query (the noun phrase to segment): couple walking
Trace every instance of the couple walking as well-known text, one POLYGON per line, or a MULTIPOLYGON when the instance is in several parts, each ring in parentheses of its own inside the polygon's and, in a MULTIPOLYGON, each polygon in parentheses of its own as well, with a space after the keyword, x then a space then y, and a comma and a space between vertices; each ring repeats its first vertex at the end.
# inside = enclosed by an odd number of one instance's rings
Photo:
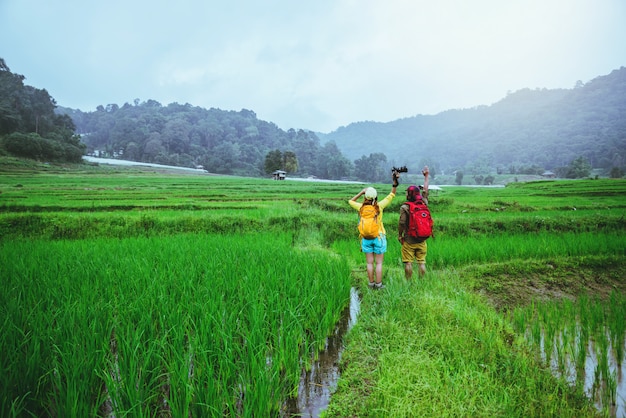
MULTIPOLYGON (((377 217, 378 230, 375 236, 364 235, 361 231, 361 250, 366 256, 368 283, 369 287, 377 289, 384 288, 382 281, 382 270, 384 255, 387 249, 386 231, 383 222, 383 210, 395 199, 399 176, 398 171, 392 171, 392 177, 393 182, 391 191, 386 197, 379 201, 376 189, 369 187, 363 189, 348 201, 349 205, 361 214, 367 206, 375 207, 374 213, 377 217), (363 195, 363 202, 357 201, 363 195)), ((417 261, 420 277, 426 272, 426 261, 427 245, 425 240, 416 239, 408 234, 409 222, 409 205, 405 203, 401 207, 398 228, 398 239, 402 246, 402 259, 406 280, 411 279, 413 272, 413 262, 417 261)), ((425 167, 422 171, 424 178, 424 184, 423 188, 412 185, 407 188, 406 193, 407 202, 413 202, 421 198, 426 205, 428 200, 429 169, 425 167)))

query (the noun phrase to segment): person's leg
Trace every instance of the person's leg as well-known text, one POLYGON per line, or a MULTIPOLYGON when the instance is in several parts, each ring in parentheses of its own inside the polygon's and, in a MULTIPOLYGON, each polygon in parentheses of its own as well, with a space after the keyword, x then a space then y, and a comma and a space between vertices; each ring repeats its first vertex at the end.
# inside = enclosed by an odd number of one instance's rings
POLYGON ((420 277, 423 277, 426 273, 426 267, 425 263, 420 263, 419 265, 418 263, 419 269, 419 273, 420 277))
POLYGON ((404 242, 401 249, 401 259, 404 264, 404 268, 405 276, 406 280, 411 280, 413 272, 413 264, 415 253, 413 248, 410 243, 404 242))
POLYGON ((423 243, 419 244, 418 248, 416 248, 415 257, 418 267, 419 276, 422 277, 426 274, 426 262, 427 248, 427 244, 425 240, 423 243))
POLYGON ((383 264, 384 254, 375 254, 376 264, 376 269, 375 267, 376 273, 376 283, 378 284, 382 283, 382 272, 383 264))
POLYGON ((369 283, 372 284, 374 283, 374 265, 373 267, 374 259, 374 254, 372 253, 366 253, 367 273, 369 283))
POLYGON ((406 280, 410 280, 412 278, 413 270, 413 263, 411 262, 405 262, 404 265, 405 276, 406 280))

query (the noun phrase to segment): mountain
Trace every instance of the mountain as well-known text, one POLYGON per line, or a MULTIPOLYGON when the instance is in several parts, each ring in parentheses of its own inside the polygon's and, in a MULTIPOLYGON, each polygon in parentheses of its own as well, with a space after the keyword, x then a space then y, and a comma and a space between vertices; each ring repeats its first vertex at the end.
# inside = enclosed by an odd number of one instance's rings
POLYGON ((450 110, 434 115, 419 115, 385 123, 371 122, 356 122, 327 134, 318 134, 322 142, 332 140, 347 158, 353 160, 372 153, 384 153, 393 165, 406 165, 416 170, 426 163, 444 170, 467 169, 478 171, 488 167, 508 170, 512 166, 533 166, 549 169, 565 166, 578 157, 585 157, 594 168, 609 170, 613 167, 623 167, 626 163, 626 68, 622 67, 607 75, 598 77, 583 85, 580 81, 574 89, 525 89, 512 93, 493 105, 459 110, 450 110))

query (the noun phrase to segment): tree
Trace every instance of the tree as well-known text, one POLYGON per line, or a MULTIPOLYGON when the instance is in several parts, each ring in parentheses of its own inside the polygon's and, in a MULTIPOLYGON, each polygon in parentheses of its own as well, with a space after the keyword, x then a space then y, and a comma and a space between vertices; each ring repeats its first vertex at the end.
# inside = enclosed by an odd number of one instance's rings
POLYGON ((38 159, 42 157, 41 137, 37 134, 33 133, 29 134, 14 132, 4 138, 3 145, 6 150, 13 155, 34 159, 38 159))
POLYGON ((351 162, 341 154, 339 149, 334 141, 329 141, 322 147, 315 165, 316 169, 313 174, 317 175, 319 177, 329 179, 339 179, 349 177, 353 167, 351 162))
POLYGON ((591 172, 591 165, 585 157, 581 156, 572 161, 567 168, 565 177, 571 179, 588 177, 591 172))
POLYGON ((386 170, 385 166, 387 162, 387 157, 381 153, 371 153, 368 158, 364 155, 359 159, 354 161, 355 169, 355 175, 358 179, 370 182, 383 182, 387 177, 385 176, 386 170))
POLYGON ((5 63, 4 59, 0 58, 0 135, 15 132, 19 127, 21 123, 21 116, 18 110, 20 106, 20 93, 24 87, 23 83, 24 77, 20 75, 13 74, 5 63))
POLYGON ((265 173, 269 174, 277 170, 283 169, 283 155, 281 151, 277 149, 268 152, 265 158, 265 173))
POLYGON ((292 173, 294 173, 298 171, 298 161, 297 157, 295 153, 291 151, 285 151, 283 154, 284 166, 283 166, 285 171, 292 173))
POLYGON ((464 175, 462 171, 457 171, 456 174, 455 183, 458 185, 462 185, 464 175))
POLYGON ((0 58, 0 135, 6 135, 1 145, 8 153, 24 157, 44 160, 66 162, 80 162, 86 148, 80 141, 80 137, 75 134, 75 126, 71 118, 66 115, 59 115, 55 113, 56 103, 45 89, 39 89, 23 84, 24 76, 11 73, 4 59, 0 58))
POLYGON ((610 178, 621 178, 624 176, 624 172, 618 167, 613 167, 610 172, 610 178))
POLYGON ((222 142, 214 148, 212 153, 206 163, 204 164, 206 169, 212 172, 227 174, 232 174, 238 167, 238 163, 240 159, 240 154, 239 145, 236 143, 226 142, 222 142))

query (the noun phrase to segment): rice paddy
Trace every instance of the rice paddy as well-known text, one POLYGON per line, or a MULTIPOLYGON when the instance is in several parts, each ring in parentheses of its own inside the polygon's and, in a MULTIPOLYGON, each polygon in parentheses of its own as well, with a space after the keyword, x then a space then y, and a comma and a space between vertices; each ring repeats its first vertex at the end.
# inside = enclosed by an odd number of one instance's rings
MULTIPOLYGON (((281 416, 302 389, 301 380, 329 340, 356 287, 362 293, 363 317, 373 324, 357 324, 347 340, 392 341, 391 328, 376 329, 376 322, 389 320, 387 315, 429 307, 436 329, 422 329, 427 338, 410 352, 393 348, 375 359, 390 365, 385 375, 370 374, 373 392, 359 394, 346 363, 326 415, 350 415, 345 398, 360 399, 370 410, 357 416, 404 415, 402 404, 416 412, 421 406, 386 396, 382 388, 401 378, 402 366, 419 360, 419 370, 439 374, 453 366, 468 372, 463 379, 448 373, 446 410, 459 411, 464 398, 478 415, 505 410, 514 415, 527 405, 538 415, 567 415, 567 411, 583 411, 576 394, 586 395, 598 413, 623 416, 624 291, 618 285, 612 294, 583 293, 564 298, 530 298, 503 306, 475 308, 477 293, 501 297, 509 293, 511 284, 491 277, 509 277, 518 284, 532 281, 564 290, 574 281, 557 266, 572 263, 602 273, 604 266, 624 266, 626 182, 606 180, 518 184, 501 189, 449 187, 430 199, 437 229, 429 244, 428 266, 431 277, 423 289, 403 283, 399 245, 390 245, 385 260, 386 292, 364 293, 363 255, 358 250, 355 215, 346 202, 362 185, 319 183, 156 173, 148 170, 89 168, 67 170, 50 169, 33 172, 3 172, 0 176, 0 276, 5 289, 0 300, 3 380, 0 384, 1 416, 281 416), (517 392, 489 378, 480 379, 484 372, 525 376, 533 373, 533 362, 551 367, 555 378, 566 384, 549 397, 541 393, 544 384, 517 392), (492 368, 493 356, 486 351, 467 359, 466 332, 481 324, 501 331, 478 335, 482 347, 512 365, 492 368), (469 398, 454 385, 464 380, 483 398, 469 398), (508 326, 524 343, 518 349, 509 344, 508 326), (489 393, 498 394, 498 403, 488 403, 489 393), (458 350, 437 339, 458 342, 458 350), (592 191, 594 196, 583 201, 578 197, 592 191)), ((385 222, 391 241, 402 196, 386 209, 385 222)), ((367 367, 369 357, 354 359, 355 347, 348 343, 346 356, 354 366, 367 367)), ((624 277, 610 277, 611 283, 624 283, 624 277)), ((421 383, 433 386, 433 375, 421 383)), ((389 185, 376 185, 382 195, 389 185)))
POLYGON ((49 242, 38 240, 4 243, 0 249, 4 290, 2 298, 4 323, 2 327, 3 369, 9 371, 0 391, 13 403, 3 405, 3 410, 53 416, 94 416, 109 408, 112 414, 152 415, 171 409, 177 415, 247 415, 246 410, 269 415, 279 412, 286 397, 297 395, 300 373, 321 346, 349 298, 349 269, 343 259, 292 248, 290 235, 260 234, 242 236, 183 234, 167 238, 97 239, 49 242))
POLYGON ((613 290, 606 301, 596 296, 583 295, 576 302, 568 299, 533 304, 513 311, 511 315, 517 331, 523 335, 529 344, 541 357, 542 361, 549 365, 555 374, 561 376, 595 402, 599 409, 604 411, 611 416, 626 416, 625 398, 626 392, 624 353, 626 346, 626 296, 613 290))

